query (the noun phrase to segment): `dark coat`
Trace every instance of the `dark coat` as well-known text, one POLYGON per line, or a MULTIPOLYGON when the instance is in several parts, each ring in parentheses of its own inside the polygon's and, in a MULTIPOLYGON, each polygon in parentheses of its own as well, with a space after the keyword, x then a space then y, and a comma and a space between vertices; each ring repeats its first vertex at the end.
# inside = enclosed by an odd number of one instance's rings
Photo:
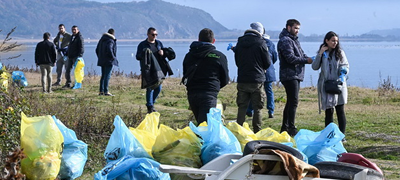
POLYGON ((215 48, 215 46, 210 43, 204 42, 194 41, 190 46, 190 50, 185 56, 183 63, 183 75, 186 76, 193 71, 193 67, 197 66, 192 78, 188 79, 186 86, 189 94, 199 92, 214 92, 218 93, 221 89, 229 83, 229 76, 228 65, 226 56, 215 48))
POLYGON ((79 57, 83 57, 84 51, 84 39, 79 31, 76 35, 72 35, 71 38, 68 48, 67 53, 69 58, 74 60, 79 57))
POLYGON ((302 49, 298 40, 298 37, 291 34, 284 28, 280 34, 278 44, 278 49, 280 64, 280 74, 279 72, 281 82, 291 80, 298 80, 303 81, 305 68, 304 65, 308 63, 308 57, 302 49))
POLYGON ((118 66, 118 61, 116 55, 117 49, 115 36, 111 34, 107 33, 104 33, 98 43, 95 51, 98 58, 98 62, 97 65, 100 66, 111 66, 113 65, 118 66))
POLYGON ((56 50, 54 44, 48 40, 45 40, 38 43, 35 50, 35 63, 38 65, 49 65, 54 66, 54 64, 56 61, 56 50))
POLYGON ((238 68, 238 72, 237 83, 264 83, 266 78, 265 77, 265 71, 271 64, 270 56, 268 50, 268 48, 265 41, 257 31, 251 29, 246 31, 244 35, 238 38, 238 42, 234 49, 235 53, 235 61, 238 68))
POLYGON ((63 36, 63 40, 61 44, 61 49, 59 43, 59 42, 61 34, 60 32, 59 32, 53 41, 54 45, 55 45, 57 50, 59 51, 57 52, 61 52, 65 55, 67 51, 68 46, 71 38, 71 35, 67 32, 65 32, 63 36))
POLYGON ((141 58, 142 60, 140 61, 141 69, 142 80, 141 87, 143 89, 147 88, 154 89, 160 85, 163 81, 165 78, 165 76, 160 67, 156 58, 152 52, 149 48, 145 48, 143 54, 142 52, 143 57, 141 58))
MULTIPOLYGON (((173 75, 173 72, 168 62, 165 58, 166 58, 164 53, 164 56, 160 56, 158 52, 160 50, 164 47, 161 41, 160 41, 156 39, 155 41, 156 45, 156 47, 158 51, 154 52, 153 53, 153 54, 156 58, 159 64, 159 65, 163 72, 165 76, 169 75, 173 75)), ((138 45, 136 55, 136 59, 140 61, 141 60, 143 59, 144 55, 143 53, 145 52, 144 49, 149 48, 150 50, 150 44, 147 40, 147 39, 143 41, 138 45)))
POLYGON ((270 57, 270 58, 272 62, 270 66, 266 71, 265 75, 266 77, 266 81, 264 82, 272 82, 276 81, 275 69, 273 63, 274 65, 277 60, 277 56, 278 56, 276 51, 275 46, 271 40, 264 38, 266 42, 268 49, 270 57))

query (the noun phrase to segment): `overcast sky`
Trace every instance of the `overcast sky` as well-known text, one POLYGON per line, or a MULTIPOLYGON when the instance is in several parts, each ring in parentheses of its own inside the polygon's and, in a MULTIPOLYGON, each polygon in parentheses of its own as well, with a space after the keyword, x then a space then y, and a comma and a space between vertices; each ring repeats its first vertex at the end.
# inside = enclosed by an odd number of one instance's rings
MULTIPOLYGON (((264 25, 266 30, 281 30, 285 25, 287 19, 295 18, 301 22, 301 26, 300 33, 305 35, 316 34, 324 34, 329 31, 334 31, 342 35, 359 35, 374 30, 400 28, 400 0, 336 0, 332 1, 314 0, 304 0, 300 1, 296 0, 205 0, 163 0, 165 1, 182 5, 201 9, 211 14, 216 20, 229 29, 239 29, 241 30, 248 29, 251 22, 260 22, 264 25)), ((91 0, 101 2, 129 2, 133 0, 91 0)))

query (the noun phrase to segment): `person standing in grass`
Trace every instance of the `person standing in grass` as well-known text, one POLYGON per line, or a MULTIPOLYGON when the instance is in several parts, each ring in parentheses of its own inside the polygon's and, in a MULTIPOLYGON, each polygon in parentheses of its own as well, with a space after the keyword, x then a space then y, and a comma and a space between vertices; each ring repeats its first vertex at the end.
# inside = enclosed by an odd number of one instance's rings
MULTIPOLYGON (((344 104, 347 104, 347 99, 348 95, 347 90, 347 83, 345 78, 349 71, 349 65, 348 61, 344 52, 341 48, 338 35, 334 32, 330 31, 326 35, 312 64, 312 69, 316 70, 320 70, 318 82, 318 97, 319 113, 321 113, 321 110, 325 110, 325 126, 327 126, 333 122, 333 117, 334 109, 336 109, 336 113, 338 121, 340 131, 345 135, 346 123, 346 118, 344 110, 344 104), (341 90, 340 94, 333 94, 326 92, 324 82, 328 80, 335 80, 341 82, 341 90)), ((344 142, 347 140, 343 139, 342 141, 344 142)))
POLYGON ((41 76, 42 89, 44 93, 52 93, 51 86, 52 81, 52 77, 51 72, 52 72, 52 68, 55 64, 56 60, 56 52, 55 45, 51 42, 49 41, 50 37, 50 33, 47 32, 43 34, 43 38, 44 40, 38 43, 35 50, 35 62, 36 66, 40 66, 41 76))
POLYGON ((229 73, 227 59, 225 55, 222 52, 218 51, 214 45, 215 40, 213 30, 205 28, 200 31, 197 41, 192 42, 189 52, 185 56, 183 63, 183 75, 186 79, 184 83, 187 89, 188 102, 196 120, 198 125, 207 120, 207 113, 209 113, 210 108, 216 107, 218 94, 221 88, 225 87, 229 82, 229 73))
POLYGON ((98 43, 95 51, 98 58, 98 63, 97 65, 101 67, 101 75, 99 91, 99 95, 111 96, 115 96, 114 95, 110 93, 108 87, 113 65, 118 67, 118 61, 116 57, 117 46, 116 45, 116 39, 114 33, 114 29, 109 29, 107 33, 104 33, 98 43))
POLYGON ((262 23, 256 22, 257 26, 251 29, 246 30, 243 36, 239 37, 237 44, 234 49, 235 55, 235 63, 238 68, 237 87, 237 98, 236 100, 238 108, 237 119, 237 123, 242 126, 245 121, 246 111, 249 104, 251 102, 254 112, 252 123, 254 134, 261 130, 262 120, 261 113, 261 109, 263 109, 265 101, 265 92, 263 87, 266 79, 265 75, 266 69, 268 69, 271 64, 270 56, 267 45, 262 36, 263 32, 262 23))
POLYGON ((61 84, 62 73, 63 67, 67 62, 67 58, 66 54, 68 46, 70 41, 71 35, 67 32, 66 32, 64 24, 60 24, 58 28, 59 28, 59 31, 56 37, 53 41, 54 45, 55 44, 57 51, 57 58, 56 65, 57 79, 53 86, 60 86, 61 84), (64 59, 65 57, 65 61, 64 59))
POLYGON ((66 80, 66 84, 62 87, 65 88, 71 88, 71 71, 73 67, 73 66, 78 58, 82 58, 84 53, 84 39, 79 30, 78 26, 74 25, 71 29, 72 29, 72 33, 73 33, 70 39, 69 46, 67 52, 68 56, 68 60, 66 66, 66 74, 65 72, 66 80))
POLYGON ((285 89, 287 99, 283 114, 282 126, 280 132, 287 131, 290 136, 295 136, 298 131, 295 125, 296 112, 298 105, 298 96, 300 88, 300 82, 304 80, 305 64, 312 64, 312 58, 308 57, 301 48, 300 43, 297 35, 300 29, 300 22, 295 19, 289 19, 286 23, 286 27, 282 31, 279 36, 279 40, 277 46, 279 56, 280 64, 280 69, 279 73, 280 81, 283 85, 285 89))
MULTIPOLYGON (((140 61, 141 61, 141 64, 146 64, 142 62, 145 61, 145 51, 146 49, 150 49, 154 56, 157 60, 158 64, 161 69, 164 76, 171 75, 173 75, 172 69, 170 67, 163 50, 162 50, 164 47, 161 41, 157 40, 156 38, 158 35, 157 31, 154 27, 150 27, 147 31, 147 38, 138 45, 136 55, 136 59, 140 61)), ((155 87, 147 87, 146 90, 146 101, 147 113, 155 112, 156 110, 154 108, 154 104, 159 95, 161 91, 162 87, 161 83, 155 87)), ((143 73, 143 70, 141 66, 141 70, 143 73)), ((142 72, 142 76, 144 75, 142 72)))

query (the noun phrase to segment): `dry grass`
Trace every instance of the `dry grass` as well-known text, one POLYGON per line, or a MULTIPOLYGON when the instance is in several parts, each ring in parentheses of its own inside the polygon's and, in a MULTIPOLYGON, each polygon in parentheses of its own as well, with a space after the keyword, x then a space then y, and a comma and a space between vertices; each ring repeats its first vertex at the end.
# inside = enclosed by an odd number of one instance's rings
MULTIPOLYGON (((78 132, 78 137, 82 139, 89 144, 89 159, 84 174, 81 179, 92 179, 95 172, 99 171, 104 165, 102 157, 109 136, 113 129, 112 122, 115 115, 120 115, 127 125, 134 127, 142 120, 145 114, 145 90, 140 89, 140 79, 121 76, 117 77, 113 76, 110 81, 110 91, 117 96, 112 97, 98 96, 98 85, 99 77, 85 77, 82 89, 75 90, 54 88, 54 94, 41 94, 40 89, 40 78, 38 73, 26 73, 29 84, 25 89, 31 96, 32 104, 39 108, 35 115, 51 114, 63 121, 67 121, 66 125, 78 132)), ((348 122, 346 136, 347 142, 344 147, 350 152, 360 153, 379 165, 385 173, 387 179, 400 179, 400 168, 399 164, 400 158, 400 131, 400 93, 396 91, 385 93, 376 90, 353 87, 349 87, 349 102, 345 107, 348 122)), ((187 126, 191 118, 191 113, 188 109, 185 86, 179 85, 179 79, 173 78, 167 78, 163 84, 163 90, 155 106, 161 115, 160 119, 161 123, 174 128, 182 128, 187 126)), ((301 88, 299 106, 297 111, 296 124, 299 129, 309 129, 315 131, 321 131, 324 127, 324 114, 318 114, 317 95, 316 88, 312 87, 301 88)), ((266 110, 262 110, 263 128, 270 127, 276 130, 280 129, 282 114, 285 103, 285 95, 283 87, 276 85, 274 87, 276 106, 274 119, 268 119, 266 110)), ((232 83, 221 90, 219 98, 227 107, 224 113, 227 120, 235 120, 237 111, 236 102, 236 84, 232 83)))

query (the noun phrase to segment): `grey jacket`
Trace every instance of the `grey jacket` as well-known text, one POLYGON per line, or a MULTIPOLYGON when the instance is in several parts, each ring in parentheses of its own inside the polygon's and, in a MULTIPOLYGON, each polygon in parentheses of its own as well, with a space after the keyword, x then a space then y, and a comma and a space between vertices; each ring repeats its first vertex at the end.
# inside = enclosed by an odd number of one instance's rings
MULTIPOLYGON (((342 49, 342 59, 337 61, 335 56, 329 57, 322 56, 318 54, 312 64, 312 70, 320 70, 318 82, 318 93, 319 113, 321 113, 321 110, 325 110, 340 105, 347 104, 347 100, 348 96, 346 77, 342 86, 342 94, 329 94, 325 92, 324 85, 325 80, 335 80, 339 79, 340 71, 341 67, 347 67, 347 75, 349 71, 349 66, 348 61, 345 54, 342 49)), ((325 53, 329 56, 328 52, 325 53)))

